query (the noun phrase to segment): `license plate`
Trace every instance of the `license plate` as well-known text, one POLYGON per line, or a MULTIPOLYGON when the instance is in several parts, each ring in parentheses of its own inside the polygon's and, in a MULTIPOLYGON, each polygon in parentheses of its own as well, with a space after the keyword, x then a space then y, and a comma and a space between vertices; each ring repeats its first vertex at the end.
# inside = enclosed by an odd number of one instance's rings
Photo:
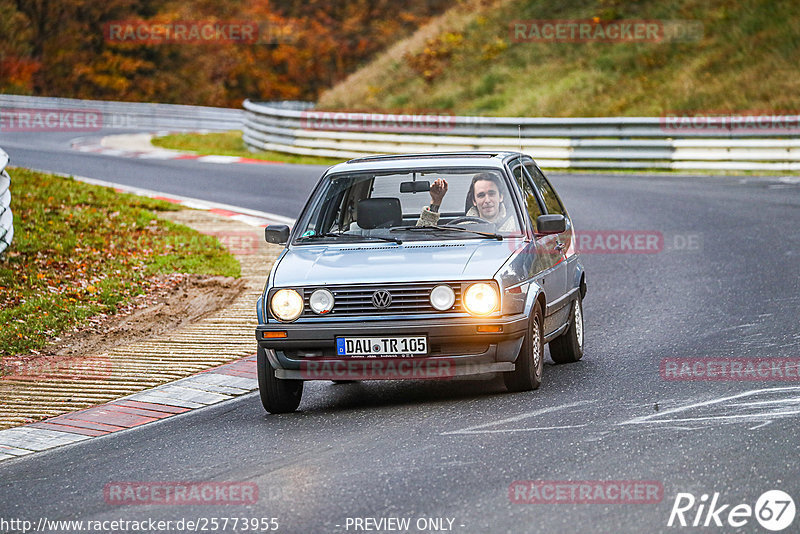
POLYGON ((341 338, 336 338, 338 356, 405 356, 424 355, 428 353, 427 340, 426 336, 410 336, 408 337, 369 337, 359 338, 355 337, 341 338))

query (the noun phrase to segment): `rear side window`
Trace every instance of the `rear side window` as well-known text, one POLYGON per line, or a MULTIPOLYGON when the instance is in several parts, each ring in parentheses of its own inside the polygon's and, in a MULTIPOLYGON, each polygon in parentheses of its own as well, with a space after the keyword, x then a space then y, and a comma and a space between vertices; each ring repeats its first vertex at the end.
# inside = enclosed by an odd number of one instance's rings
POLYGON ((539 169, 531 162, 526 162, 525 167, 532 178, 536 187, 540 194, 545 204, 548 214, 556 214, 567 215, 559 199, 551 185, 546 179, 539 169))
POLYGON ((536 221, 538 217, 543 214, 537 198, 528 181, 522 175, 522 166, 518 165, 512 171, 515 178, 525 199, 526 209, 530 218, 531 224, 535 233, 537 230, 536 221))

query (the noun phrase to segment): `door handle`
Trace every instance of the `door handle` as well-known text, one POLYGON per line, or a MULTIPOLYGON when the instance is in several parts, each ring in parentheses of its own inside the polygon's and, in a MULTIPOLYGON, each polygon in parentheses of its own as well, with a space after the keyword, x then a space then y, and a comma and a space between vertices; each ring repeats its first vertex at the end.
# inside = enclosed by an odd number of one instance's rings
POLYGON ((566 247, 567 246, 563 243, 559 241, 557 241, 556 244, 555 249, 561 251, 563 251, 566 247))

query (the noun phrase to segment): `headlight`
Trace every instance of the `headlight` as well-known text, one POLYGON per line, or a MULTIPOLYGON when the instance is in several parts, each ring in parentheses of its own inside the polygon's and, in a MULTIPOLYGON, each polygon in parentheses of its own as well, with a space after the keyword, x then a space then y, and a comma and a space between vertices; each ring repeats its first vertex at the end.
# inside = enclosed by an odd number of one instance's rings
POLYGON ((271 300, 270 305, 271 311, 279 320, 287 322, 293 321, 299 317, 303 311, 303 299, 297 291, 290 289, 281 289, 274 294, 271 300))
POLYGON ((492 312, 497 308, 499 299, 495 288, 489 284, 481 282, 470 285, 465 292, 463 300, 465 307, 469 313, 476 315, 486 315, 492 312))
POLYGON ((430 296, 430 302, 434 308, 440 311, 451 309, 455 302, 455 293, 448 285, 438 285, 432 289, 430 296))
POLYGON ((321 314, 327 314, 334 308, 334 298, 331 292, 325 289, 318 289, 312 293, 309 302, 310 307, 314 313, 321 314))

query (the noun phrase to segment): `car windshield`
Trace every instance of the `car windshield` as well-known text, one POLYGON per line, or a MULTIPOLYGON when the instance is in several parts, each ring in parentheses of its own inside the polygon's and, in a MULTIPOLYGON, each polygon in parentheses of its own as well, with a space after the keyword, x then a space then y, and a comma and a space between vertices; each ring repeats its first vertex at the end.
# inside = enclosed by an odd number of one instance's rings
POLYGON ((320 190, 299 222, 301 230, 296 244, 313 243, 348 236, 347 242, 352 242, 352 237, 412 240, 479 239, 494 235, 498 236, 519 235, 521 226, 503 174, 499 170, 450 169, 444 170, 415 169, 375 173, 333 174, 320 190), (441 199, 440 205, 430 209, 434 195, 441 199))

